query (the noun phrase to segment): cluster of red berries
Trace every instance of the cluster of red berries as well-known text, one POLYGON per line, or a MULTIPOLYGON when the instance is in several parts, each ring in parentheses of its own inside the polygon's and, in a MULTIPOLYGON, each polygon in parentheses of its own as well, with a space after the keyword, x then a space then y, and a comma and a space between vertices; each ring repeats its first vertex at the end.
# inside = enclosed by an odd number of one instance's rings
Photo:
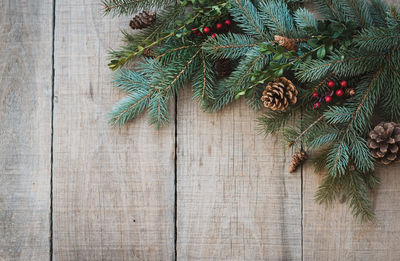
POLYGON ((339 82, 340 87, 335 90, 335 89, 337 86, 336 82, 331 80, 330 80, 327 85, 331 90, 324 94, 326 95, 322 96, 319 96, 321 95, 317 92, 314 92, 312 95, 313 98, 319 100, 314 104, 313 108, 315 109, 319 109, 321 106, 323 101, 327 102, 325 103, 329 103, 332 101, 334 93, 337 97, 342 97, 345 93, 345 91, 343 89, 347 87, 347 81, 343 80, 339 82))
MULTIPOLYGON (((196 28, 193 28, 192 31, 193 34, 198 36, 202 36, 203 34, 207 35, 211 34, 212 39, 217 37, 217 33, 211 31, 213 30, 209 27, 204 27, 202 31, 196 28)), ((217 32, 222 32, 225 28, 225 27, 229 28, 232 22, 228 19, 223 22, 224 23, 220 22, 215 25, 215 27, 217 32)))

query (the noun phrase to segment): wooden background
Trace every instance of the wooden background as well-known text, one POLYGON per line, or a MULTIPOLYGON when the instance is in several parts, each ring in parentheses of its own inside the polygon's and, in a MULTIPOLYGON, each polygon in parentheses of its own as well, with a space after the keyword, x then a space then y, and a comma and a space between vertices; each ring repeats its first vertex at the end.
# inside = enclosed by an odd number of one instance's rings
POLYGON ((106 113, 122 94, 110 86, 111 74, 106 65, 107 49, 119 46, 120 28, 127 28, 127 18, 102 17, 100 0, 0 0, 0 244, 0 260, 264 260, 400 260, 400 165, 377 171, 382 183, 374 195, 377 223, 362 225, 352 218, 346 204, 339 203, 327 210, 312 200, 320 179, 308 164, 294 175, 287 172, 291 151, 284 152, 278 138, 265 139, 255 131, 255 114, 240 101, 217 114, 204 113, 192 102, 190 88, 180 93, 170 125, 160 131, 148 127, 144 116, 119 130, 108 127, 106 113))

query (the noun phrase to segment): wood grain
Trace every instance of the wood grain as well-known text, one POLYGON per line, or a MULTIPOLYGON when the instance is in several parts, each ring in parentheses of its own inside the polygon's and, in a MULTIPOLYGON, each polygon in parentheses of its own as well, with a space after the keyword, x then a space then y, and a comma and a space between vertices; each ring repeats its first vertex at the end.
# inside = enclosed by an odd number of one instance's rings
POLYGON ((326 208, 314 202, 314 194, 321 181, 317 175, 313 174, 313 170, 312 166, 307 166, 304 171, 304 260, 396 260, 400 260, 400 250, 398 247, 400 240, 400 223, 398 222, 400 218, 400 183, 399 176, 400 164, 378 169, 377 174, 382 183, 374 192, 373 198, 377 219, 375 223, 361 224, 358 220, 354 219, 348 207, 347 203, 336 202, 331 208, 326 208))
POLYGON ((52 0, 30 1, 0 0, 0 11, 0 260, 49 260, 49 241, 50 187, 51 114, 52 74, 52 0))
POLYGON ((178 260, 301 260, 301 176, 288 174, 290 151, 283 153, 283 144, 276 138, 265 139, 256 133, 255 113, 243 103, 236 103, 217 114, 202 113, 197 104, 192 101, 190 88, 187 88, 178 100, 177 129, 177 145, 178 149, 177 166, 178 225, 177 246, 178 260))
POLYGON ((115 18, 102 16, 100 1, 96 0, 85 1, 77 0, 57 1, 56 10, 55 55, 55 84, 54 147, 54 260, 173 260, 174 251, 174 123, 160 131, 148 126, 145 118, 140 118, 120 130, 110 127, 107 122, 107 112, 122 95, 111 87, 111 74, 106 65, 107 50, 112 47, 116 49, 121 43, 116 39, 121 39, 120 29, 128 29, 128 19, 115 18))

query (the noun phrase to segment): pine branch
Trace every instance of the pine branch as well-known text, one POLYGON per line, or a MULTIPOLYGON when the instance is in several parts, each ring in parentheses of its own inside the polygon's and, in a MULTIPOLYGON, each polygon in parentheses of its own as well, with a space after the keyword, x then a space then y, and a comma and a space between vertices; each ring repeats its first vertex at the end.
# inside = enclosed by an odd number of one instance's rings
POLYGON ((256 71, 262 69, 269 61, 269 57, 259 52, 258 48, 250 50, 247 54, 246 58, 239 62, 238 66, 229 77, 223 80, 219 83, 217 87, 215 100, 210 109, 212 111, 217 111, 221 109, 233 100, 235 95, 238 91, 246 89, 252 85, 251 78, 251 74, 256 71))
POLYGON ((169 39, 179 33, 179 31, 186 27, 186 26, 194 21, 201 13, 197 13, 194 17, 188 20, 185 24, 181 26, 169 33, 163 36, 158 37, 151 42, 152 43, 147 43, 147 40, 153 38, 154 32, 147 36, 145 40, 141 42, 145 45, 143 46, 139 45, 139 46, 134 45, 134 48, 126 48, 121 52, 116 52, 112 53, 112 59, 108 65, 110 69, 115 70, 126 64, 129 61, 142 54, 146 50, 156 46, 169 39))
POLYGON ((268 28, 273 34, 277 34, 286 37, 296 37, 296 31, 294 25, 294 20, 285 2, 279 1, 270 1, 268 2, 260 2, 260 8, 263 20, 265 24, 268 28))
POLYGON ((258 131, 264 133, 265 137, 269 136, 270 134, 274 134, 282 130, 282 128, 286 125, 293 115, 292 112, 286 111, 282 112, 278 111, 269 111, 267 112, 266 112, 261 116, 257 119, 258 125, 258 131))
POLYGON ((313 29, 317 30, 317 21, 313 13, 309 12, 308 10, 304 8, 297 9, 294 15, 294 18, 297 25, 299 27, 302 29, 311 28, 315 28, 313 29))
POLYGON ((261 14, 260 14, 255 6, 248 0, 231 0, 232 6, 233 6, 230 10, 231 15, 234 17, 234 21, 238 23, 238 26, 242 28, 246 33, 246 34, 258 37, 264 40, 270 39, 271 38, 265 30, 261 14))
POLYGON ((105 15, 111 13, 114 15, 131 15, 136 13, 144 9, 148 9, 159 8, 167 6, 175 3, 175 0, 104 0, 102 1, 104 8, 105 15))
POLYGON ((237 59, 246 55, 247 52, 258 45, 255 40, 255 39, 250 37, 243 34, 237 34, 229 33, 225 35, 219 35, 216 39, 212 39, 204 43, 203 46, 204 50, 215 58, 237 59))
POLYGON ((215 90, 216 78, 215 64, 213 62, 210 58, 206 57, 204 50, 202 48, 201 53, 201 70, 197 70, 193 80, 194 98, 199 100, 202 107, 208 106, 215 98, 215 93, 214 95, 215 90))

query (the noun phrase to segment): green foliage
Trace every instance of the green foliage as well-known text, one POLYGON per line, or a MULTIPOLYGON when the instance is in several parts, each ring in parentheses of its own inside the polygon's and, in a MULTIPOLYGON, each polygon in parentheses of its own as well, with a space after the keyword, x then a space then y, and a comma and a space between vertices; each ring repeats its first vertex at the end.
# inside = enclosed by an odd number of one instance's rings
POLYGON ((144 9, 148 9, 161 8, 175 3, 175 0, 104 0, 102 1, 104 8, 105 14, 120 15, 132 15, 144 9))
POLYGON ((379 114, 383 121, 400 121, 400 15, 397 8, 388 6, 381 0, 313 0, 320 15, 316 16, 302 6, 303 0, 274 0, 264 1, 230 0, 215 1, 209 0, 162 1, 146 0, 105 0, 106 12, 116 15, 133 14, 143 9, 162 7, 155 24, 135 34, 124 32, 125 45, 111 54, 110 68, 116 70, 135 60, 135 71, 124 68, 116 73, 114 82, 116 87, 129 94, 110 111, 110 124, 121 126, 147 109, 150 123, 161 127, 169 122, 168 102, 186 83, 192 82, 193 96, 204 110, 218 111, 235 99, 246 98, 251 109, 262 108, 261 96, 267 82, 284 75, 294 83, 299 92, 297 104, 282 112, 266 110, 258 119, 260 130, 266 135, 282 133, 289 146, 314 151, 313 155, 317 172, 326 176, 316 194, 316 201, 330 204, 340 195, 344 196, 354 215, 363 220, 373 220, 374 216, 368 195, 378 182, 374 175, 374 161, 366 144, 366 140, 373 117, 379 114), (330 104, 324 102, 323 98, 335 92, 326 86, 329 80, 339 81, 344 80, 356 91, 353 97, 334 97, 330 104), (229 59, 234 68, 230 75, 221 79, 217 76, 216 67, 217 59, 229 59), (275 42, 276 35, 297 43, 298 50, 288 51, 284 44, 275 42), (232 25, 219 31, 214 27, 226 19, 233 19, 232 25), (191 31, 202 31, 206 25, 218 35, 195 34, 191 31), (151 50, 156 57, 137 61, 146 50, 151 50), (315 101, 323 103, 319 110, 312 110, 315 101), (313 92, 319 92, 319 101, 310 97, 313 92))

